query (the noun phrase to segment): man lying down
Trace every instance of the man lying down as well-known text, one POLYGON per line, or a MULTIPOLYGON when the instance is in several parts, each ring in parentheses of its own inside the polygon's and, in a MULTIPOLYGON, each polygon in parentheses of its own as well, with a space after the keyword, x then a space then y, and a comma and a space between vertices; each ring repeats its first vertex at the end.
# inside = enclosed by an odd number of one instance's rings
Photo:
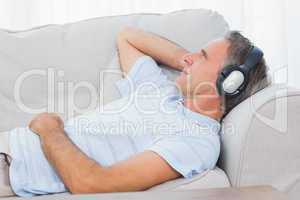
POLYGON ((1 135, 1 150, 2 160, 1 175, 3 179, 1 185, 2 197, 15 194, 21 196, 30 196, 66 192, 77 193, 96 193, 109 192, 140 191, 173 179, 181 177, 190 178, 198 174, 215 167, 220 151, 220 121, 230 110, 246 98, 268 85, 266 74, 267 70, 262 52, 238 32, 231 31, 223 38, 212 41, 204 47, 196 52, 189 52, 170 41, 159 36, 133 27, 126 27, 118 34, 117 41, 121 68, 126 76, 115 84, 123 97, 106 105, 102 111, 98 110, 76 117, 64 123, 55 113, 43 113, 36 116, 26 128, 17 128, 7 133, 1 135), (168 80, 157 63, 161 63, 182 71, 174 83, 168 80), (8 174, 9 165, 9 181, 4 179, 8 174), (113 110, 118 112, 104 112, 113 110))

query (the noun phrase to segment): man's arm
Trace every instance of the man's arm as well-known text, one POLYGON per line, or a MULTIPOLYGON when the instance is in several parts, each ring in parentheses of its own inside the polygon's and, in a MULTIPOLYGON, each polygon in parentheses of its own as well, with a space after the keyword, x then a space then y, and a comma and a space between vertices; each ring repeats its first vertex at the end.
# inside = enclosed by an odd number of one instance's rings
POLYGON ((64 183, 71 193, 87 193, 110 192, 135 191, 144 190, 153 186, 176 178, 180 176, 180 174, 167 164, 167 162, 154 152, 148 151, 138 154, 126 160, 109 167, 103 167, 93 160, 88 157, 79 149, 74 145, 64 132, 62 120, 57 116, 53 114, 44 113, 37 116, 29 125, 32 131, 39 135, 44 153, 50 163, 54 167, 64 183))
POLYGON ((139 57, 145 55, 145 54, 150 56, 160 63, 164 64, 177 69, 182 70, 182 65, 181 67, 180 60, 184 54, 188 53, 188 51, 169 40, 160 36, 156 35, 152 33, 146 32, 140 29, 132 27, 127 27, 119 32, 117 39, 119 54, 121 65, 123 72, 128 73, 130 68, 139 57))

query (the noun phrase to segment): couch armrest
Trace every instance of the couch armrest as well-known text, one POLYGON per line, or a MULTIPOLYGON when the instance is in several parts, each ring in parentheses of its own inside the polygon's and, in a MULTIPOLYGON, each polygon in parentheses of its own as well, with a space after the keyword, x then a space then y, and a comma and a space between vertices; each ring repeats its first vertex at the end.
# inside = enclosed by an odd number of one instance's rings
POLYGON ((300 192, 300 97, 300 91, 286 86, 287 85, 272 85, 259 92, 252 97, 244 101, 228 114, 223 122, 223 129, 221 134, 222 142, 222 151, 219 163, 220 167, 224 169, 228 176, 232 186, 265 185, 271 185, 282 191, 290 193, 295 192, 300 192))

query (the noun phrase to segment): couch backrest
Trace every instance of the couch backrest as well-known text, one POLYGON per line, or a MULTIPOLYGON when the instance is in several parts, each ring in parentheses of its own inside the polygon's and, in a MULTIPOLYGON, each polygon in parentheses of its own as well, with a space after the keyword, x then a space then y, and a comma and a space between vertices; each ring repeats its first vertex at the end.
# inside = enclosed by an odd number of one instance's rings
POLYGON ((233 109, 225 118, 222 125, 223 130, 221 134, 222 138, 222 147, 219 165, 225 171, 229 178, 232 185, 236 187, 251 185, 271 185, 283 191, 291 190, 298 181, 298 190, 300 186, 299 178, 300 156, 300 148, 299 144, 300 138, 299 130, 300 114, 300 90, 292 88, 284 84, 273 84, 268 87, 260 91, 244 101, 233 109))
MULTIPOLYGON (((118 98, 118 92, 114 86, 114 81, 119 79, 121 75, 114 72, 120 72, 115 41, 117 33, 123 25, 134 25, 161 35, 172 40, 191 51, 197 50, 210 40, 223 36, 228 31, 228 26, 221 15, 208 10, 198 9, 178 11, 166 14, 137 14, 121 16, 97 18, 63 25, 50 25, 17 32, 6 30, 0 30, 0 65, 1 69, 0 78, 0 131, 5 131, 15 127, 26 125, 34 113, 45 111, 58 112, 65 118, 90 110, 99 105, 118 98), (110 69, 112 73, 105 73, 103 78, 100 77, 102 71, 110 69), (99 84, 101 78, 105 82, 99 84)), ((170 70, 169 74, 173 74, 170 70)))

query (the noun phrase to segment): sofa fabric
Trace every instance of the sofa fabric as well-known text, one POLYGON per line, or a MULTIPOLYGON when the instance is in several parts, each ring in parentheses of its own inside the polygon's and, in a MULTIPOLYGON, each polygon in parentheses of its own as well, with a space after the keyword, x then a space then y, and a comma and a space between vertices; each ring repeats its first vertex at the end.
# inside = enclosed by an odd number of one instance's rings
MULTIPOLYGON (((199 9, 173 12, 168 14, 137 14, 121 16, 96 18, 62 25, 50 25, 23 31, 0 30, 0 66, 2 70, 0 77, 1 82, 0 87, 0 132, 7 131, 15 127, 27 125, 31 117, 37 113, 45 111, 58 113, 65 119, 86 112, 120 97, 114 84, 121 76, 116 45, 116 35, 121 28, 126 25, 136 26, 161 35, 175 42, 191 51, 196 51, 211 40, 221 37, 228 31, 228 26, 223 17, 216 13, 208 10, 199 9)), ((158 186, 152 190, 228 187, 229 183, 227 176, 221 169, 217 168, 194 177, 193 179, 179 179, 158 186)), ((176 71, 169 69, 165 66, 161 66, 170 79, 174 79, 178 75, 176 71)))
POLYGON ((300 115, 300 90, 292 88, 284 84, 274 84, 257 93, 233 109, 226 117, 223 123, 221 155, 219 164, 222 169, 224 169, 228 176, 232 185, 236 187, 254 185, 271 185, 281 191, 288 193, 291 199, 298 199, 300 195, 300 147, 299 143, 300 139, 299 129, 300 115))
POLYGON ((230 184, 228 179, 227 176, 223 170, 217 167, 213 170, 207 170, 206 172, 199 174, 195 176, 190 179, 185 179, 181 178, 170 181, 153 187, 148 190, 151 191, 155 191, 176 190, 174 191, 181 190, 188 190, 197 189, 202 188, 200 189, 219 188, 230 187, 230 184))

